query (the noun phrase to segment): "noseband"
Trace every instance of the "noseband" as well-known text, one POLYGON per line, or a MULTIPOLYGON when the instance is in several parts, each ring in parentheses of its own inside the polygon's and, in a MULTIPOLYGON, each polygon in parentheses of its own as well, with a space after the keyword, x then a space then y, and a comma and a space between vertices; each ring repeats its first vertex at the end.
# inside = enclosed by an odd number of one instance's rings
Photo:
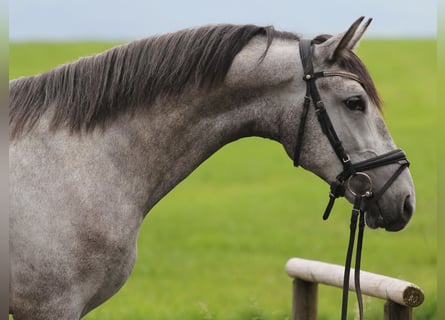
POLYGON ((304 71, 303 79, 306 83, 306 92, 297 135, 297 139, 294 156, 294 165, 298 168, 300 154, 305 131, 305 125, 308 112, 312 100, 317 118, 324 134, 328 139, 333 149, 343 166, 343 170, 330 185, 329 201, 323 216, 324 221, 328 218, 336 199, 345 195, 346 189, 354 196, 350 227, 350 236, 346 258, 343 285, 342 314, 341 319, 346 320, 350 271, 357 221, 359 221, 359 229, 357 245, 354 278, 360 317, 363 320, 363 306, 360 287, 360 267, 362 243, 365 224, 364 209, 361 202, 365 197, 371 202, 377 202, 380 198, 409 164, 405 154, 402 150, 398 149, 389 152, 357 163, 352 163, 349 155, 344 148, 332 124, 316 85, 316 80, 320 78, 338 76, 354 80, 361 84, 361 79, 353 73, 342 71, 328 71, 314 72, 312 61, 312 40, 302 39, 299 46, 301 59, 304 71), (372 179, 365 171, 391 164, 399 164, 399 167, 378 192, 374 193, 372 179), (363 190, 354 190, 352 183, 353 179, 357 180, 363 190))

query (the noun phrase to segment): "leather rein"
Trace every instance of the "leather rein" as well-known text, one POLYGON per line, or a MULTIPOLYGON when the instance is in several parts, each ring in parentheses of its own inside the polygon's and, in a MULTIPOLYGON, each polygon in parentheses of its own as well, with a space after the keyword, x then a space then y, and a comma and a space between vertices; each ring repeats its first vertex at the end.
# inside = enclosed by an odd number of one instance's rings
POLYGON ((350 235, 346 258, 343 285, 342 308, 341 319, 346 320, 347 312, 350 271, 356 231, 358 221, 359 227, 357 239, 354 279, 360 319, 363 320, 363 304, 360 286, 360 269, 362 245, 365 223, 365 209, 362 203, 365 198, 375 203, 380 198, 409 164, 405 154, 400 148, 381 155, 353 164, 349 155, 344 148, 335 130, 316 86, 316 80, 320 78, 338 76, 351 79, 361 84, 360 78, 353 73, 342 71, 328 71, 314 72, 312 60, 312 40, 302 39, 299 45, 301 59, 304 71, 303 79, 306 84, 306 92, 297 135, 297 139, 294 156, 294 166, 298 167, 302 144, 304 137, 307 114, 312 101, 318 121, 324 134, 328 139, 333 149, 343 166, 343 170, 330 185, 329 201, 323 216, 324 221, 328 218, 336 199, 345 195, 346 189, 354 196, 350 225, 350 235), (378 192, 374 193, 372 179, 365 171, 391 164, 399 164, 399 167, 378 192), (357 179, 363 190, 357 191, 351 185, 352 180, 357 179))

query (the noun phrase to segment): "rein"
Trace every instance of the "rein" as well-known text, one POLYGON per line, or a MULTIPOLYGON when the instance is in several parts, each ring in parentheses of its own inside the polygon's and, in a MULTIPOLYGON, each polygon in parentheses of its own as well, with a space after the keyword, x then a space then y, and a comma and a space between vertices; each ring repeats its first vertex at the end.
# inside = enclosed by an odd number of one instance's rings
POLYGON ((294 156, 294 166, 298 167, 305 130, 305 125, 309 108, 312 102, 320 125, 342 165, 343 170, 330 185, 329 201, 323 215, 323 220, 328 219, 336 199, 345 195, 346 189, 354 196, 353 206, 350 223, 350 235, 345 264, 343 288, 341 320, 346 320, 347 312, 350 271, 356 231, 358 222, 358 230, 354 277, 356 295, 358 303, 360 320, 363 320, 363 304, 360 286, 360 273, 361 255, 365 223, 365 206, 362 199, 369 199, 368 202, 376 203, 409 164, 405 154, 400 148, 381 155, 353 164, 349 155, 346 151, 334 128, 320 95, 316 85, 316 80, 324 77, 341 76, 361 83, 360 77, 352 73, 343 71, 328 71, 314 72, 312 61, 312 40, 302 39, 299 46, 301 59, 304 71, 303 79, 306 83, 306 89, 297 137, 294 156), (372 179, 365 171, 391 164, 399 164, 400 166, 378 192, 374 194, 372 179), (355 190, 351 184, 354 179, 359 183, 361 190, 355 190))

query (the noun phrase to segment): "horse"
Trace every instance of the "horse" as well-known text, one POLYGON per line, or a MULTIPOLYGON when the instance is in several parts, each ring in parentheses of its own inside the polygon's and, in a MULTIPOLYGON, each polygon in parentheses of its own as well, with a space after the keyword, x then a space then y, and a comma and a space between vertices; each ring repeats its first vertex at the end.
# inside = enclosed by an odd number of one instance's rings
MULTIPOLYGON (((129 277, 135 261, 138 231, 149 210, 181 181, 222 146, 247 136, 258 136, 279 142, 290 158, 331 185, 343 171, 345 161, 362 162, 391 152, 397 148, 383 120, 381 99, 366 67, 354 52, 369 23, 359 29, 363 16, 346 31, 337 35, 320 35, 310 41, 313 68, 331 75, 317 79, 318 89, 331 123, 349 159, 339 159, 336 150, 317 119, 319 111, 314 108, 304 110, 303 101, 307 100, 305 72, 298 47, 302 39, 294 33, 277 31, 271 26, 217 24, 192 28, 130 42, 93 56, 81 58, 38 75, 12 80, 9 85, 10 97, 9 197, 10 201, 10 312, 15 319, 79 319, 115 294, 129 277), (303 125, 304 117, 304 140, 297 133, 303 125)), ((366 176, 372 179, 372 191, 385 190, 376 202, 366 198, 361 203, 369 227, 397 231, 405 227, 416 208, 414 186, 408 169, 391 179, 397 164, 391 164, 366 170, 366 176)), ((343 194, 350 202, 354 201, 354 191, 346 187, 343 194)))

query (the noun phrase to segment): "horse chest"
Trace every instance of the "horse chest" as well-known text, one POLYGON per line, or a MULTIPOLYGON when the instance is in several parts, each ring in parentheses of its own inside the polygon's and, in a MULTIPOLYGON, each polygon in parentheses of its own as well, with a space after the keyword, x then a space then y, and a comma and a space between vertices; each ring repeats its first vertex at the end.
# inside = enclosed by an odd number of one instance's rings
POLYGON ((85 289, 90 292, 90 296, 89 300, 85 302, 84 313, 86 313, 92 309, 105 301, 117 292, 125 282, 131 273, 136 257, 136 243, 128 241, 118 243, 114 242, 103 245, 104 241, 97 242, 94 240, 85 245, 85 250, 90 253, 85 258, 85 263, 80 271, 80 275, 84 276, 85 289))

